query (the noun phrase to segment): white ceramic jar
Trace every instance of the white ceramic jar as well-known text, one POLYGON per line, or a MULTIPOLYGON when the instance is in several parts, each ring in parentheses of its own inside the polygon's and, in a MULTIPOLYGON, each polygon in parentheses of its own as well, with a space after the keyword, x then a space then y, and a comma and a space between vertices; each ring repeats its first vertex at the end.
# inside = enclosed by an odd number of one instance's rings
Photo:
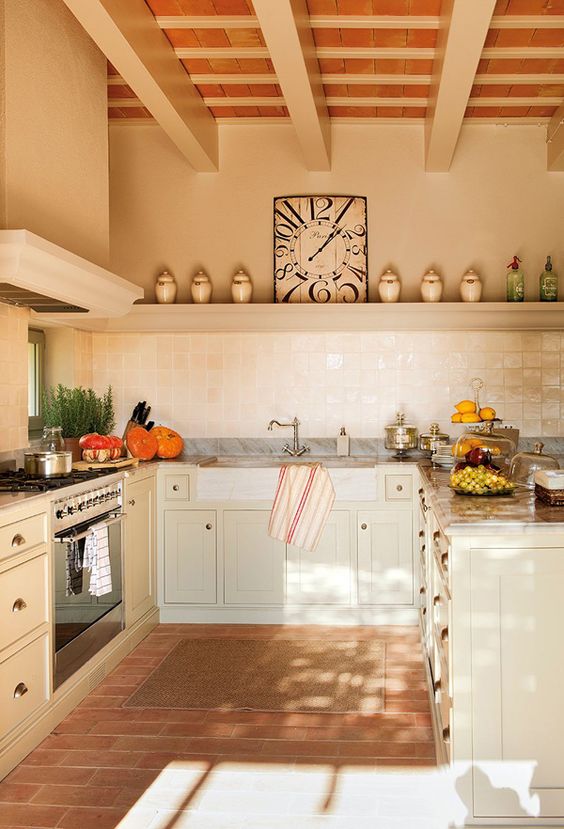
POLYGON ((473 269, 469 269, 463 276, 460 285, 460 294, 463 302, 479 302, 482 294, 482 283, 480 277, 473 269))
POLYGON ((192 279, 191 288, 191 293, 193 302, 199 304, 205 304, 210 302, 212 294, 212 285, 207 274, 200 270, 192 279))
POLYGON ((155 289, 155 294, 157 303, 162 304, 171 304, 175 303, 177 294, 177 285, 174 276, 165 269, 157 278, 155 289))
POLYGON ((239 270, 233 277, 231 289, 233 303, 250 303, 252 297, 253 287, 251 279, 243 270, 239 270))
POLYGON ((421 297, 424 302, 440 302, 442 297, 443 289, 443 284, 439 275, 431 268, 423 277, 421 285, 421 297))
POLYGON ((393 303, 399 300, 401 288, 401 284, 398 276, 388 269, 385 273, 381 275, 378 286, 378 290, 381 302, 386 303, 393 303))

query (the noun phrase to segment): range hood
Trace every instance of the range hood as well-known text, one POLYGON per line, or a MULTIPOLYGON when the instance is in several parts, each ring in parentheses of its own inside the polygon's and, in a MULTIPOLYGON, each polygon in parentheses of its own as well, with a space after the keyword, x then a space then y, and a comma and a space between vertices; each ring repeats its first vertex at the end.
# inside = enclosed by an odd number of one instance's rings
POLYGON ((83 320, 88 317, 97 319, 122 316, 128 312, 135 301, 144 298, 144 289, 26 230, 17 230, 0 230, 0 301, 30 308, 48 319, 69 321, 75 316, 83 320))

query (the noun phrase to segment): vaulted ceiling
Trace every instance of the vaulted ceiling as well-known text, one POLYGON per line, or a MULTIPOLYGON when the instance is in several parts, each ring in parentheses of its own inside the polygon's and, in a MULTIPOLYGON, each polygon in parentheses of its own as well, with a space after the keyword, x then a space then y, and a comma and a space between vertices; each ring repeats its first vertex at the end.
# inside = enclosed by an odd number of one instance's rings
MULTIPOLYGON (((155 30, 152 43, 161 49, 161 63, 173 56, 186 77, 185 93, 197 119, 217 124, 294 123, 309 168, 330 168, 330 123, 361 123, 369 127, 392 123, 420 123, 426 126, 426 166, 429 171, 448 169, 463 123, 546 124, 550 141, 548 169, 564 169, 564 137, 557 132, 564 113, 564 0, 275 0, 196 0, 133 0, 128 6, 131 13, 130 35, 135 30, 134 19, 155 30)), ((139 79, 139 72, 116 50, 109 49, 108 98, 110 120, 136 125, 162 120, 160 106, 139 79)), ((129 42, 128 25, 118 0, 94 0, 129 42)), ((133 42, 135 54, 158 82, 156 67, 133 42)), ((64 0, 88 29, 79 8, 86 0, 64 0)), ((104 51, 104 36, 96 25, 89 30, 104 51)), ((176 77, 176 93, 182 98, 182 89, 176 77)), ((181 113, 190 130, 190 115, 181 113)))

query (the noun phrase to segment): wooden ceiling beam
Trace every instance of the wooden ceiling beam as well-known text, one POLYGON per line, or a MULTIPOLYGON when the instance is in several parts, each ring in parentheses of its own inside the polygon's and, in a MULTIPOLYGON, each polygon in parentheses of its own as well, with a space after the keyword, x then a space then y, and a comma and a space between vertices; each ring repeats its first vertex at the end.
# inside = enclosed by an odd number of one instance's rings
POLYGON ((170 138, 196 170, 200 172, 213 172, 218 170, 218 132, 215 120, 203 102, 195 86, 176 57, 172 48, 144 0, 80 0, 63 0, 90 36, 119 72, 124 81, 136 94, 170 138))
POLYGON ((560 172, 564 171, 564 104, 562 104, 553 115, 547 127, 547 170, 553 172, 560 172))
POLYGON ((314 41, 309 22, 306 0, 258 0, 254 0, 253 5, 295 130, 308 170, 317 171, 328 171, 331 166, 331 128, 314 41))
POLYGON ((488 31, 496 0, 452 0, 444 0, 437 46, 437 56, 434 63, 430 102, 428 108, 425 129, 425 167, 428 172, 445 172, 449 170, 454 154, 480 58, 488 31))

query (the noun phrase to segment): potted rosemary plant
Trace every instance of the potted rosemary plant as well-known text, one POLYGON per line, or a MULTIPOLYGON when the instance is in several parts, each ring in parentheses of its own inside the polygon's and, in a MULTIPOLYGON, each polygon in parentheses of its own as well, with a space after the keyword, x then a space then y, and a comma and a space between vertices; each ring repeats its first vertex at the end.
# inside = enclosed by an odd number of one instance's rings
POLYGON ((107 435, 111 433, 115 425, 115 416, 112 389, 110 385, 102 396, 98 396, 94 390, 81 387, 69 388, 60 384, 55 387, 50 387, 43 392, 42 408, 44 425, 49 427, 56 426, 61 427, 66 448, 73 452, 73 461, 81 458, 81 452, 78 443, 81 436, 92 432, 107 435))

